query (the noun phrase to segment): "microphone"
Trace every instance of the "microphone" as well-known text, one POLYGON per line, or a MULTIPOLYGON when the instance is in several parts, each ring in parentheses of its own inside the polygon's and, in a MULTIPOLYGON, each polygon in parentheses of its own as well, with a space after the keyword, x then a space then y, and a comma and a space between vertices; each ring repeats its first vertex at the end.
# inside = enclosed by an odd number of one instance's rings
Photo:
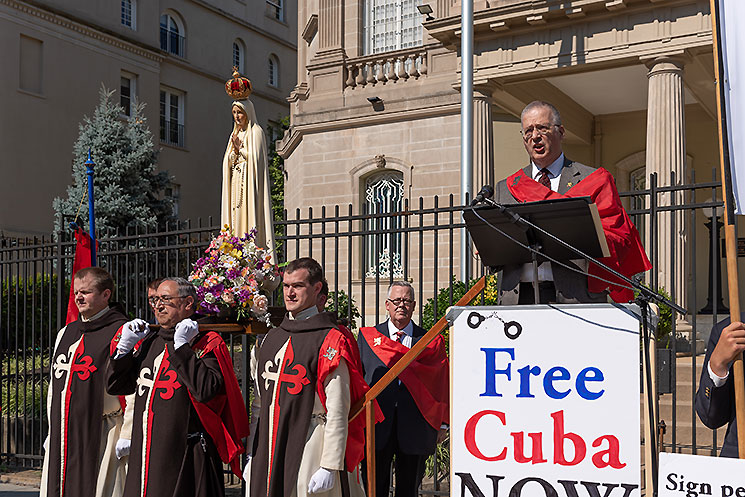
POLYGON ((490 185, 484 185, 476 196, 475 196, 470 205, 473 206, 477 204, 481 203, 488 199, 492 197, 494 193, 494 188, 490 185))

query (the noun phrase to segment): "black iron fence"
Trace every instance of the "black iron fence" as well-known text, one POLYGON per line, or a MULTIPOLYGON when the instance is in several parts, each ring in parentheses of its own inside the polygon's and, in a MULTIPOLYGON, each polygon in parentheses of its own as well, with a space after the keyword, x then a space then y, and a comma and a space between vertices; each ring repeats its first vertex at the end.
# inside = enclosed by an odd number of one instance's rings
MULTIPOLYGON (((301 256, 313 256, 323 264, 332 294, 328 306, 350 322, 353 329, 384 321, 384 304, 388 283, 407 278, 416 288, 417 306, 414 319, 429 329, 485 270, 471 253, 473 271, 464 278, 461 271, 460 240, 464 230, 459 207, 451 196, 405 202, 402 211, 370 213, 354 206, 298 210, 276 224, 279 262, 301 256)), ((655 175, 651 175, 645 189, 621 194, 643 238, 655 268, 646 276, 651 287, 663 289, 690 310, 688 316, 671 316, 663 310, 658 344, 667 351, 669 369, 660 374, 660 416, 668 427, 662 446, 663 450, 716 453, 722 435, 702 427, 695 414, 693 403, 702 358, 700 340, 723 312, 718 271, 717 224, 711 218, 722 203, 716 200, 721 188, 714 174, 710 182, 677 184, 673 175, 672 186, 659 186, 655 175), (712 314, 699 313, 705 299, 712 314), (691 357, 677 358, 687 351, 691 357)), ((2 412, 0 419, 0 463, 16 466, 35 467, 41 465, 43 439, 47 432, 45 404, 50 352, 58 330, 64 325, 75 246, 66 233, 60 233, 56 238, 0 239, 0 349, 2 412)), ((130 316, 149 316, 145 287, 150 280, 169 275, 187 275, 219 228, 209 222, 201 224, 180 223, 157 231, 128 230, 123 233, 100 233, 99 264, 111 272, 117 284, 114 299, 123 303, 130 316)), ((448 489, 449 456, 444 445, 430 462, 424 492, 444 495, 448 489)), ((228 337, 240 383, 248 388, 247 353, 251 342, 248 337, 228 337)), ((496 304, 496 277, 490 276, 477 304, 496 304)), ((495 244, 503 243, 495 233, 495 244)))

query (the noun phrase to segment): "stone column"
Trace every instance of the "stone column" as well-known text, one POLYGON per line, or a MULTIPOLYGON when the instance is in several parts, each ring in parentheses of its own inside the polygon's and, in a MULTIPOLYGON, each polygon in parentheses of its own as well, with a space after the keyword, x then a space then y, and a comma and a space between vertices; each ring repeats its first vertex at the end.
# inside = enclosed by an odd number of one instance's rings
POLYGON ((475 197, 482 187, 487 184, 494 186, 494 134, 491 108, 493 103, 491 86, 475 86, 473 94, 473 112, 474 118, 473 141, 474 150, 473 155, 473 179, 472 192, 475 197))
MULTIPOLYGON (((646 166, 647 175, 657 172, 658 186, 671 186, 673 171, 676 185, 685 183, 688 173, 686 166, 685 125, 683 77, 684 60, 680 57, 664 56, 645 61, 648 70, 648 110, 647 121, 646 166)), ((669 213, 658 214, 657 233, 657 267, 653 268, 656 273, 658 284, 666 289, 678 304, 685 307, 688 303, 686 253, 684 249, 686 245, 686 216, 681 212, 673 214, 669 213), (675 233, 671 232, 675 222, 675 233)), ((678 206, 684 200, 683 194, 677 193, 674 199, 672 194, 658 195, 659 205, 670 205, 673 199, 678 206)), ((650 239, 647 232, 647 247, 650 239)), ((678 322, 685 327, 686 322, 678 322)))
POLYGON ((342 51, 343 27, 343 15, 342 0, 320 0, 319 5, 319 45, 318 56, 337 54, 342 51))

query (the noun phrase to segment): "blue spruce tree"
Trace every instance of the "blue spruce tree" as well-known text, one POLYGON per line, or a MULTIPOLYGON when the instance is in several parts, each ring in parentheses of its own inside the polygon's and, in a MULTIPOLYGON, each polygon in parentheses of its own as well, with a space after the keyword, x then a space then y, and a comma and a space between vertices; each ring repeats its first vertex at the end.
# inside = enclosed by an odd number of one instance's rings
POLYGON ((144 103, 135 103, 130 119, 122 119, 124 109, 112 100, 113 91, 101 87, 99 104, 92 117, 85 116, 79 127, 79 136, 74 146, 74 157, 72 167, 72 184, 67 187, 67 198, 54 198, 55 226, 56 230, 65 229, 67 223, 77 217, 77 224, 87 229, 88 214, 86 161, 89 148, 95 164, 94 191, 96 226, 97 231, 122 230, 130 227, 151 228, 174 219, 172 212, 172 200, 163 196, 164 189, 171 183, 167 172, 157 172, 157 151, 154 146, 151 132, 143 115, 144 103))

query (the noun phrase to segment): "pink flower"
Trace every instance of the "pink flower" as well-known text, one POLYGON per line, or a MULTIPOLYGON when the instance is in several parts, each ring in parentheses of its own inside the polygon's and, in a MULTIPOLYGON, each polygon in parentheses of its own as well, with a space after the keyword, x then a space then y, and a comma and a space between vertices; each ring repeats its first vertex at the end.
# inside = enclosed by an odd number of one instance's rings
POLYGON ((260 315, 266 313, 268 309, 268 300, 266 296, 262 295, 256 295, 253 300, 253 304, 251 307, 251 311, 255 313, 260 315))

